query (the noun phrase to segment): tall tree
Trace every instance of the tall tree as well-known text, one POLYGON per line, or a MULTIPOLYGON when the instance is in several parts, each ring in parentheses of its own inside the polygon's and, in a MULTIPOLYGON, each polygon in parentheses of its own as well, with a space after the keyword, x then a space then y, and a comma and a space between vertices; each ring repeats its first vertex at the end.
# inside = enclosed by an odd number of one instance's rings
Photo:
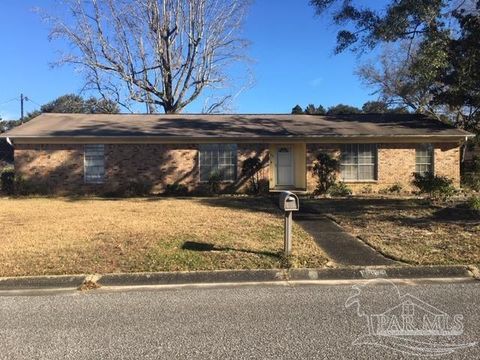
POLYGON ((358 0, 309 0, 319 14, 330 14, 334 23, 340 27, 337 36, 337 43, 335 51, 339 53, 349 48, 355 51, 362 51, 373 48, 379 44, 387 42, 394 42, 400 40, 411 40, 412 42, 434 36, 440 32, 445 31, 448 26, 456 26, 450 22, 459 10, 466 9, 473 11, 479 7, 479 0, 388 0, 384 8, 379 9, 371 6, 364 6, 365 2, 358 0))
POLYGON ((446 66, 442 67, 432 91, 433 95, 433 99, 432 103, 436 105, 446 105, 454 112, 455 118, 451 120, 459 126, 471 131, 474 131, 480 134, 480 27, 480 13, 475 15, 470 13, 460 12, 455 16, 458 18, 460 26, 458 38, 450 40, 447 46, 446 66))
POLYGON ((292 112, 290 113, 295 114, 304 114, 304 112, 301 106, 297 104, 296 106, 292 108, 292 112))
MULTIPOLYGON (((146 103, 150 112, 154 112, 160 107, 167 113, 178 113, 207 89, 216 89, 226 84, 229 79, 226 70, 231 63, 244 59, 244 49, 247 43, 238 36, 250 0, 67 0, 72 18, 49 17, 53 24, 51 36, 67 40, 75 50, 61 59, 59 63, 70 63, 80 68, 86 76, 87 85, 96 90, 106 98, 111 98, 130 110, 130 101, 146 103)), ((221 105, 229 95, 217 100, 221 105)))
POLYGON ((360 65, 356 72, 360 79, 365 85, 374 89, 374 94, 378 95, 382 102, 392 105, 402 107, 409 107, 413 112, 425 113, 440 119, 445 112, 445 107, 433 104, 432 85, 434 84, 436 75, 428 71, 422 72, 422 68, 428 67, 428 65, 422 66, 416 61, 417 57, 417 51, 415 50, 409 55, 406 54, 406 49, 409 45, 405 43, 400 43, 402 44, 386 46, 377 59, 360 65))
POLYGON ((384 9, 365 7, 357 0, 310 0, 320 14, 329 13, 340 29, 337 35, 336 53, 341 52, 348 48, 361 53, 380 44, 392 44, 395 53, 384 51, 380 58, 379 65, 369 64, 362 66, 358 73, 365 83, 374 87, 384 101, 393 102, 408 106, 415 111, 432 115, 461 127, 478 131, 480 102, 478 101, 480 84, 478 76, 480 35, 479 31, 480 15, 480 0, 390 0, 384 9))

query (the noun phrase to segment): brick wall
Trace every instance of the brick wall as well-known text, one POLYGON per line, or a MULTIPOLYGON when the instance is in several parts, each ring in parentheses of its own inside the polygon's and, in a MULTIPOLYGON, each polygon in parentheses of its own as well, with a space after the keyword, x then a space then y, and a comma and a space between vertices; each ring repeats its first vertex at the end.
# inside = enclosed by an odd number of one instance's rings
MULTIPOLYGON (((113 144, 105 146, 106 185, 85 185, 83 177, 83 145, 31 145, 17 144, 15 151, 15 171, 25 179, 40 184, 58 193, 76 193, 96 191, 100 192, 114 190, 132 181, 151 183, 154 192, 163 192, 167 184, 183 184, 191 191, 203 191, 206 185, 199 183, 198 154, 198 144, 113 144)), ((415 166, 415 144, 378 144, 378 181, 370 183, 348 183, 349 187, 358 193, 368 188, 374 191, 379 191, 399 182, 407 190, 411 189, 410 183, 415 166)), ((259 156, 263 162, 260 172, 260 179, 267 183, 269 175, 269 166, 268 145, 256 144, 238 144, 238 178, 236 182, 222 184, 223 190, 243 192, 247 190, 248 179, 242 175, 242 162, 250 156, 259 156)), ((460 183, 459 148, 456 144, 437 144, 435 148, 435 172, 453 179, 457 187, 460 183)), ((317 182, 311 173, 317 152, 328 152, 337 157, 340 153, 340 144, 307 144, 307 191, 314 191, 317 182)))
POLYGON ((16 174, 20 176, 25 180, 39 188, 45 188, 60 193, 80 192, 83 187, 83 145, 62 145, 52 144, 44 145, 22 144, 15 145, 15 154, 14 163, 16 174))
POLYGON ((460 147, 456 144, 438 144, 435 148, 434 156, 435 160, 435 174, 445 176, 453 179, 455 186, 460 187, 460 147))
MULTIPOLYGON (((105 159, 106 181, 104 185, 88 185, 84 184, 83 156, 85 147, 81 144, 69 145, 30 145, 18 144, 15 150, 15 164, 16 172, 28 181, 50 189, 57 193, 73 193, 114 191, 125 186, 132 181, 151 184, 153 193, 160 193, 164 191, 167 184, 183 184, 191 191, 204 191, 207 184, 199 184, 198 153, 198 145, 194 144, 113 144, 105 145, 105 159)), ((234 183, 228 182, 221 184, 221 188, 226 191, 246 191, 248 184, 248 179, 242 176, 242 163, 246 158, 258 155, 262 161, 262 168, 260 172, 260 179, 268 179, 268 148, 264 145, 238 144, 238 180, 234 183)))
POLYGON ((195 189, 198 177, 198 146, 193 144, 170 145, 168 144, 122 144, 120 145, 112 144, 105 146, 105 160, 107 185, 114 189, 123 186, 132 181, 145 182, 151 183, 153 192, 163 192, 167 184, 183 184, 191 191, 195 189))
MULTIPOLYGON (((375 192, 381 191, 395 184, 401 184, 404 190, 409 191, 413 190, 411 183, 412 178, 412 174, 415 170, 415 144, 378 144, 378 179, 374 182, 362 182, 348 183, 348 185, 355 193, 371 190, 375 192)), ((435 144, 434 159, 435 157, 435 173, 453 179, 456 188, 460 186, 460 159, 459 146, 456 144, 435 144)), ((317 153, 322 152, 330 153, 332 156, 339 157, 341 145, 337 144, 307 144, 307 184, 308 191, 313 191, 316 186, 316 180, 312 175, 312 168, 317 153)))

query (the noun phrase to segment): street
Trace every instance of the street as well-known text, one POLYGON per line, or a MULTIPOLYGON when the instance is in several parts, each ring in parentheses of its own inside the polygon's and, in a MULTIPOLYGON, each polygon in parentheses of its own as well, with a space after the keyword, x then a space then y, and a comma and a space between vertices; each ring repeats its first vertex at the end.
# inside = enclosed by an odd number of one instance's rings
POLYGON ((236 358, 243 359, 305 359, 309 358, 328 359, 402 359, 419 358, 412 351, 431 356, 435 352, 443 359, 480 359, 480 348, 476 342, 480 341, 480 283, 471 281, 459 283, 425 283, 395 286, 391 283, 371 284, 355 289, 350 285, 302 285, 198 287, 163 289, 133 289, 125 291, 98 291, 16 296, 0 296, 0 359, 171 359, 175 358, 214 359, 236 358), (417 336, 409 338, 423 345, 412 348, 388 336, 381 337, 383 345, 354 345, 355 340, 368 334, 367 321, 357 314, 357 304, 367 314, 380 314, 400 303, 395 293, 396 288, 401 296, 407 294, 421 305, 419 309, 437 309, 451 317, 460 313, 463 326, 448 334, 427 337, 417 336))

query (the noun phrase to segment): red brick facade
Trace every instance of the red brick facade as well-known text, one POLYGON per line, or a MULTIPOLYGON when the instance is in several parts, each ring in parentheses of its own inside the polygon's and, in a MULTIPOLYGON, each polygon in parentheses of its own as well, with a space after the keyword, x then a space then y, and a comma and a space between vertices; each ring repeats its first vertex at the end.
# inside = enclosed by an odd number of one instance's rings
MULTIPOLYGON (((56 193, 110 192, 123 187, 132 182, 150 184, 153 193, 163 193, 168 184, 180 184, 186 186, 190 192, 205 191, 207 185, 199 181, 198 156, 198 144, 105 144, 105 183, 101 185, 89 185, 84 183, 84 144, 46 144, 42 145, 24 144, 17 144, 15 150, 15 166, 16 172, 24 180, 38 185, 43 188, 47 188, 56 193)), ((237 149, 237 181, 221 183, 221 188, 226 191, 243 192, 247 190, 248 180, 242 174, 242 163, 246 158, 258 155, 262 161, 262 167, 259 178, 268 181, 268 145, 239 144, 237 149)))
MULTIPOLYGON (((15 170, 25 180, 42 184, 54 193, 69 193, 100 192, 114 190, 132 181, 150 183, 154 193, 162 193, 168 184, 181 184, 187 187, 190 192, 205 190, 206 184, 199 182, 198 156, 198 144, 105 144, 105 170, 106 180, 104 185, 85 185, 84 180, 84 144, 45 144, 41 145, 25 144, 17 144, 15 150, 15 170)), ((411 187, 410 183, 415 167, 415 144, 378 144, 378 181, 363 183, 351 183, 347 184, 356 192, 361 192, 366 186, 376 192, 398 183, 407 190, 411 187)), ((237 181, 221 184, 224 191, 245 192, 249 182, 242 174, 242 163, 246 158, 257 155, 262 159, 262 168, 259 175, 262 182, 267 182, 269 177, 269 163, 268 144, 238 144, 237 159, 237 181)), ((453 179, 456 186, 460 185, 460 161, 459 146, 455 144, 435 144, 435 172, 453 179)), ((308 144, 306 156, 307 170, 307 190, 312 192, 316 185, 316 180, 312 175, 312 167, 317 153, 327 151, 338 157, 340 150, 340 144, 308 144)))

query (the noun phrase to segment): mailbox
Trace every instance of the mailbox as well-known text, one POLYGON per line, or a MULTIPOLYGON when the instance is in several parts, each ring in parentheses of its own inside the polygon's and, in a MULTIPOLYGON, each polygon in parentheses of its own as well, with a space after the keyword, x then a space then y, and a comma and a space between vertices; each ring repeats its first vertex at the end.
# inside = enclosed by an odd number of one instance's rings
POLYGON ((281 210, 288 211, 298 211, 299 209, 299 201, 298 196, 293 193, 288 191, 285 191, 280 194, 279 201, 279 206, 281 210))

